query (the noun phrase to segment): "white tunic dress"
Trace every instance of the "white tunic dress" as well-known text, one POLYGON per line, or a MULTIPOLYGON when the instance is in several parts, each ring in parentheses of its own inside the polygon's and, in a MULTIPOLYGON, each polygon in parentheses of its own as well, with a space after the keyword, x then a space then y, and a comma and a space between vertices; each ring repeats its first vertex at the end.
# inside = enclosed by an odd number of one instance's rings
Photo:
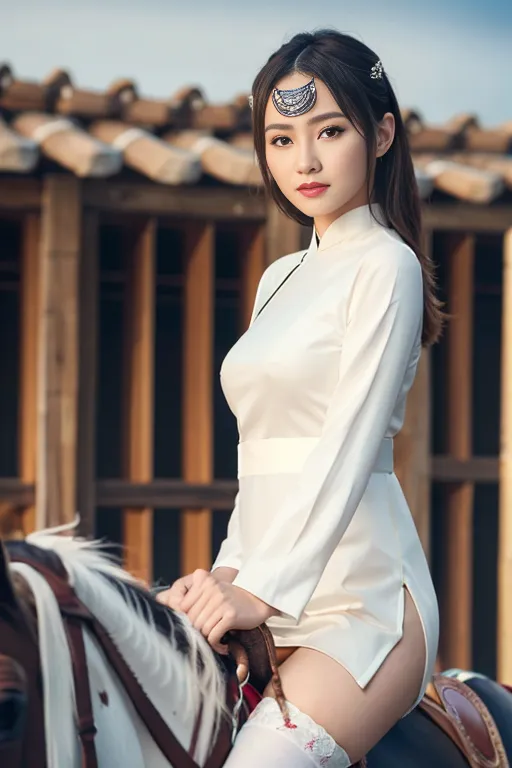
POLYGON ((379 206, 358 207, 331 223, 318 244, 314 231, 309 250, 280 258, 266 270, 259 285, 251 326, 226 355, 221 370, 221 384, 239 427, 238 464, 239 490, 226 537, 213 567, 228 566, 239 571, 234 583, 281 611, 268 622, 278 646, 305 646, 324 652, 344 666, 362 688, 366 685, 403 634, 404 586, 409 590, 421 618, 426 642, 426 664, 420 699, 433 670, 438 640, 438 606, 429 570, 408 505, 393 470, 392 439, 402 426, 407 393, 413 381, 420 356, 423 308, 422 275, 417 257, 395 232, 385 227, 379 206))

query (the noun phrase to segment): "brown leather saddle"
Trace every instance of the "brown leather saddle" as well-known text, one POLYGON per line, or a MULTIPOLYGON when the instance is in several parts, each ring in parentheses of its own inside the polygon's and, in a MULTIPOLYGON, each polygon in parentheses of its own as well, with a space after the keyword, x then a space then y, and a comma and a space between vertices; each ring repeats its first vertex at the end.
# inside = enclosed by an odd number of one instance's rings
POLYGON ((427 693, 419 705, 420 710, 440 727, 454 742, 467 759, 470 768, 508 768, 509 763, 503 742, 495 722, 489 710, 480 697, 468 686, 454 678, 436 674, 428 688, 427 693))
MULTIPOLYGON (((477 694, 468 686, 454 678, 435 674, 426 694, 418 706, 421 712, 432 720, 455 744, 463 754, 470 768, 508 768, 509 764, 501 737, 494 720, 487 707, 477 694)), ((275 648, 271 634, 267 627, 263 626, 255 630, 234 632, 236 640, 245 651, 246 657, 240 655, 241 676, 245 675, 246 667, 250 670, 251 684, 261 693, 270 680, 273 684, 275 696, 285 719, 289 717, 279 675, 275 648)), ((365 764, 364 760, 358 765, 362 768, 365 764)))

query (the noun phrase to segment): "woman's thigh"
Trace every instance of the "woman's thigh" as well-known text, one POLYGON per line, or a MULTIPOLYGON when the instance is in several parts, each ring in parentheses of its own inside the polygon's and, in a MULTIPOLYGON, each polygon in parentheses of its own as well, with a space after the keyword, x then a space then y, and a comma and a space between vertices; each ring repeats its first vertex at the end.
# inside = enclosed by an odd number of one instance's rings
MULTIPOLYGON (((280 665, 280 673, 286 698, 323 727, 348 754, 354 763, 360 760, 413 705, 419 693, 425 669, 426 650, 422 625, 412 598, 406 590, 405 597, 404 624, 403 637, 387 657, 366 688, 361 689, 350 674, 340 664, 321 652, 301 647, 280 665)), ((270 684, 264 694, 273 696, 270 684)))

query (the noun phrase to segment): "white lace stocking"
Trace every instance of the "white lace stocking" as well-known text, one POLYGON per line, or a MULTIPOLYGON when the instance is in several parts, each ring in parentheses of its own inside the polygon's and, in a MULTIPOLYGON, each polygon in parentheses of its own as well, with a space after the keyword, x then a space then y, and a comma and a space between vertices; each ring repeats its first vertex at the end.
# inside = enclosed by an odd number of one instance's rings
POLYGON ((282 715, 275 700, 271 698, 264 698, 258 705, 236 738, 234 746, 223 768, 307 768, 348 768, 352 764, 347 754, 324 729, 293 705, 288 703, 291 722, 290 727, 284 724, 282 715))

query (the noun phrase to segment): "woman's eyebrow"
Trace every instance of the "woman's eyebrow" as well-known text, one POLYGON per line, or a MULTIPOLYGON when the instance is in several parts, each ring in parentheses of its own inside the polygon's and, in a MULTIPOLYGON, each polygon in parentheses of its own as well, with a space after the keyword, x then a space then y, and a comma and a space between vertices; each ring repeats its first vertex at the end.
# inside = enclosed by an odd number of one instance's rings
POLYGON ((338 118, 343 118, 346 116, 342 112, 338 111, 332 111, 334 112, 329 112, 318 115, 310 118, 307 122, 308 125, 319 123, 329 119, 338 118))
MULTIPOLYGON (((310 125, 318 123, 328 119, 339 118, 343 118, 346 116, 341 112, 328 112, 312 117, 307 121, 307 125, 310 125)), ((270 130, 293 130, 293 124, 289 123, 273 123, 266 126, 265 131, 266 132, 270 130)))

